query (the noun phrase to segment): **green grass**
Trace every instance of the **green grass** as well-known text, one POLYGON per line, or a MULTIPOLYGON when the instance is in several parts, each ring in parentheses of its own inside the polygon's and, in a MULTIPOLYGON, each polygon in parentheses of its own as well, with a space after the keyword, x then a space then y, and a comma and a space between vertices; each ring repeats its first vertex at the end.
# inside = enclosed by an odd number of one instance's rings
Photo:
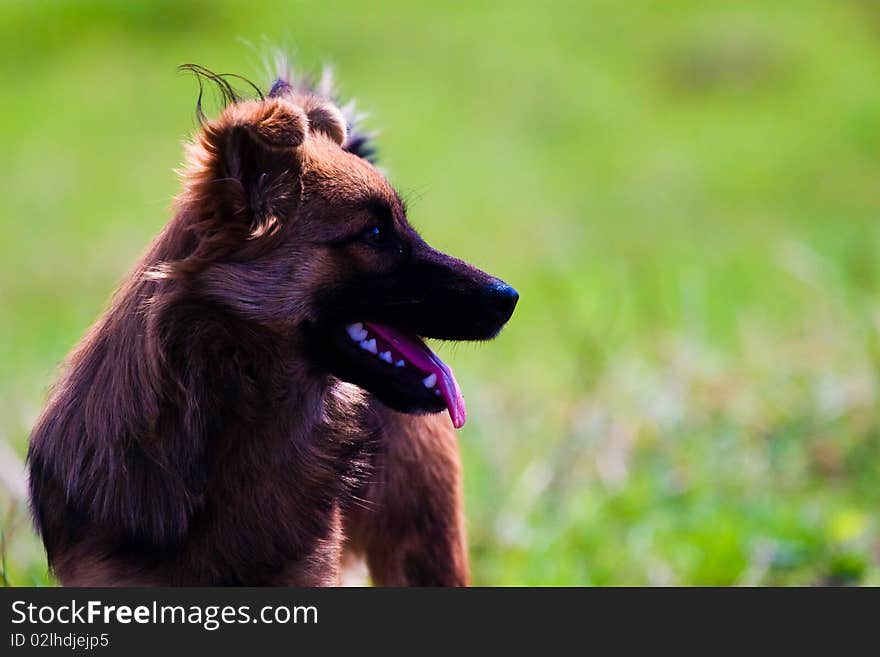
MULTIPOLYGON (((616 2, 609 0, 530 7, 516 3, 451 3, 435 9, 409 2, 357 3, 4 3, 0 8, 4 101, 0 107, 0 192, 0 434, 20 455, 58 363, 102 308, 117 281, 167 219, 183 140, 193 127, 195 83, 174 71, 184 61, 261 78, 260 56, 269 44, 289 47, 307 69, 332 62, 342 89, 372 114, 384 165, 411 205, 410 218, 433 244, 494 272, 520 289, 522 299, 511 324, 493 344, 440 347, 458 374, 470 407, 470 422, 461 432, 474 580, 479 584, 880 584, 880 416, 877 411, 880 346, 880 12, 872 2, 616 2)), ((7 580, 14 584, 48 582, 40 545, 21 521, 5 523, 7 580)))

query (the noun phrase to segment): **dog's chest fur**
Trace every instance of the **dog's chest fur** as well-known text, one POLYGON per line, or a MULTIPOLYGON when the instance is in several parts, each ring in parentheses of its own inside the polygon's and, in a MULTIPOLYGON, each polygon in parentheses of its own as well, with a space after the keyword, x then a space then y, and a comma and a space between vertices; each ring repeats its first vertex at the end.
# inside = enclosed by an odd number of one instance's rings
POLYGON ((235 435, 224 436, 218 452, 211 456, 203 510, 195 516, 186 544, 185 577, 205 567, 198 564, 206 554, 215 555, 203 576, 211 580, 257 583, 334 584, 341 542, 340 513, 348 505, 351 492, 367 478, 375 428, 364 393, 346 384, 334 383, 328 390, 293 399, 296 409, 278 409, 277 421, 270 421, 262 428, 237 430, 235 435))
POLYGON ((335 568, 341 543, 340 512, 348 504, 351 491, 367 476, 373 430, 363 393, 345 384, 334 383, 329 389, 295 396, 289 401, 295 408, 277 408, 277 415, 260 426, 233 429, 209 448, 209 472, 202 509, 196 513, 180 554, 181 578, 190 580, 196 573, 207 582, 266 584, 332 584, 337 576, 335 568))

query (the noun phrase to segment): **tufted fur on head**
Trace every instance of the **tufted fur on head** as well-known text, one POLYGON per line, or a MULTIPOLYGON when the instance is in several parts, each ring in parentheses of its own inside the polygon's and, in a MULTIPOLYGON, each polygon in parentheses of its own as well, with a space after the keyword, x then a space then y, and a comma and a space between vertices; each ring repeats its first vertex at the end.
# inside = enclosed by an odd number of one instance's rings
POLYGON ((377 154, 374 142, 375 133, 366 131, 361 127, 367 116, 358 110, 354 99, 342 103, 336 92, 331 68, 325 67, 318 79, 307 75, 297 75, 288 59, 283 53, 278 53, 271 68, 274 68, 274 80, 269 93, 270 97, 293 95, 312 97, 330 101, 333 107, 338 107, 346 125, 346 135, 343 146, 345 150, 373 163, 377 161, 377 154))

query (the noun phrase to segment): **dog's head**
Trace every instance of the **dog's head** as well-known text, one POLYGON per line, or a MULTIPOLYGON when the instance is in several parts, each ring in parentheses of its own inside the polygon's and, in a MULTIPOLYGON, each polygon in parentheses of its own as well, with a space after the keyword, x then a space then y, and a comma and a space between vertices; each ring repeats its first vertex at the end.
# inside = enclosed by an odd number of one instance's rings
POLYGON ((518 299, 517 291, 503 281, 430 247, 409 224, 403 202, 379 170, 357 152, 344 114, 325 96, 305 92, 280 80, 266 99, 231 102, 214 121, 205 121, 192 146, 181 204, 192 246, 185 256, 167 266, 167 272, 188 276, 195 289, 245 317, 302 342, 309 366, 365 388, 390 407, 407 413, 437 412, 447 408, 456 427, 465 423, 464 400, 450 368, 424 343, 423 338, 451 340, 486 340, 494 337, 511 316, 518 299))

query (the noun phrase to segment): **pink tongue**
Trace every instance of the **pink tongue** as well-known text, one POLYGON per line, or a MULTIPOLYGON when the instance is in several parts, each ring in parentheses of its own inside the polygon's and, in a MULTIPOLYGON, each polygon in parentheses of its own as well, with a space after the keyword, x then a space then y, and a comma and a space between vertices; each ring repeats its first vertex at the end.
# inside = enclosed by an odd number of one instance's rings
POLYGON ((465 402, 457 382, 450 368, 419 338, 402 333, 386 325, 368 323, 364 323, 365 328, 376 334, 396 348, 411 365, 429 374, 436 374, 440 391, 445 401, 450 417, 455 428, 460 428, 465 424, 466 418, 465 402))

